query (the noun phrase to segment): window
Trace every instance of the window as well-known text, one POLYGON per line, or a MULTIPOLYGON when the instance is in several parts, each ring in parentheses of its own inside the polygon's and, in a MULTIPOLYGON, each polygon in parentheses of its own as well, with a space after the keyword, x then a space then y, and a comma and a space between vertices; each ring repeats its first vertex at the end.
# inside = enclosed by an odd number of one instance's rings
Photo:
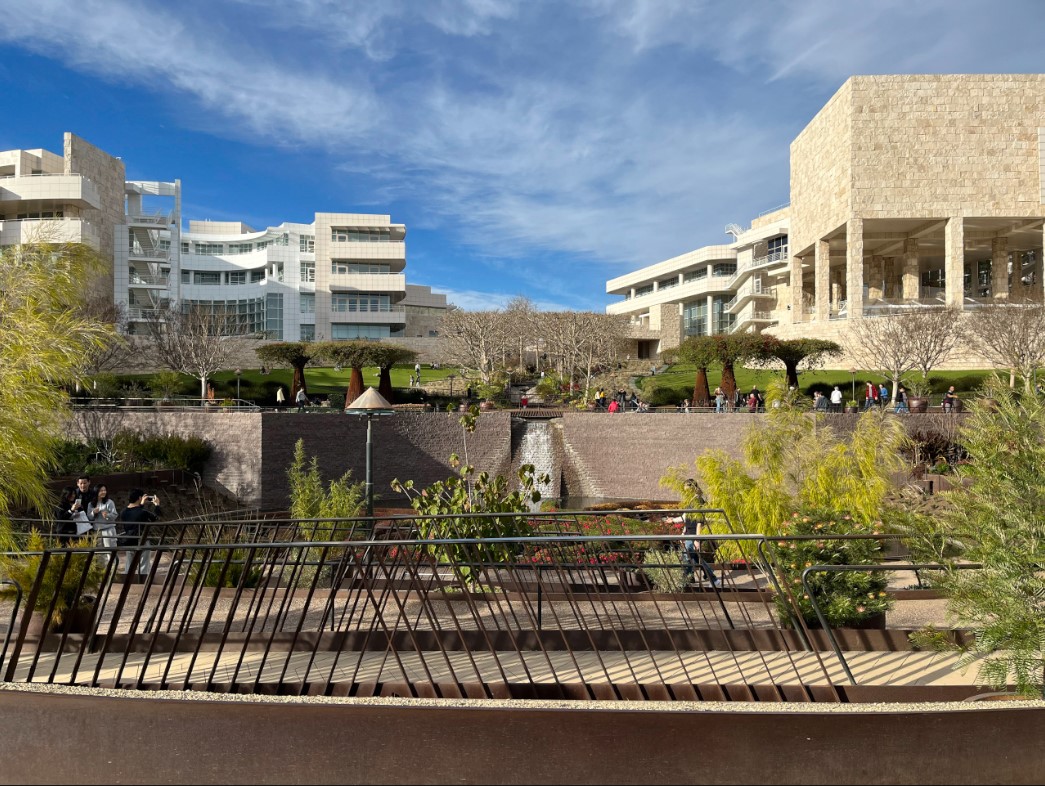
POLYGON ((375 295, 363 293, 337 294, 332 296, 331 307, 332 312, 387 312, 391 310, 390 303, 390 295, 375 295))
POLYGON ((253 243, 240 243, 236 244, 234 243, 228 245, 228 255, 234 255, 250 253, 253 251, 253 243))
POLYGON ((17 214, 17 220, 41 219, 64 218, 64 210, 57 210, 55 211, 36 211, 17 214))
POLYGON ((224 246, 220 243, 205 243, 195 242, 195 253, 203 255, 220 255, 224 253, 224 246))
POLYGON ((713 314, 713 333, 717 334, 730 332, 734 323, 735 316, 726 312, 725 306, 731 298, 724 296, 717 296, 713 298, 712 306, 713 314))
POLYGON ((660 290, 668 289, 673 287, 678 286, 679 281, 677 277, 672 277, 674 278, 664 279, 657 282, 657 289, 660 290))
POLYGON ((315 240, 314 236, 301 235, 299 238, 299 251, 302 253, 314 253, 315 240))
POLYGON ((331 273, 335 275, 354 274, 375 274, 386 275, 391 273, 390 264, 384 263, 358 262, 341 259, 336 259, 331 261, 331 273))
POLYGON ((246 284, 246 271, 234 271, 227 273, 227 284, 233 285, 246 284))
POLYGON ((299 295, 300 309, 300 313, 315 313, 315 294, 310 294, 302 293, 299 295))
POLYGON ((250 273, 250 283, 256 283, 263 282, 265 279, 265 270, 251 270, 250 273))
POLYGON ((712 276, 730 276, 736 273, 737 269, 737 264, 734 262, 725 262, 721 263, 717 263, 712 266, 712 276))
POLYGON ((788 238, 787 234, 782 236, 769 239, 768 244, 768 250, 770 254, 782 251, 786 253, 788 246, 788 238))
POLYGON ((266 338, 280 340, 283 338, 283 295, 279 293, 268 293, 265 299, 265 314, 264 312, 266 338))
POLYGON ((306 262, 302 261, 300 264, 300 282, 307 283, 315 282, 315 262, 306 262))
POLYGON ((315 324, 300 324, 300 341, 315 341, 315 324))
POLYGON ((183 269, 181 272, 181 283, 185 285, 191 284, 191 279, 192 271, 183 269))
POLYGON ((195 274, 195 279, 194 283, 197 285, 221 285, 221 273, 215 272, 209 272, 197 271, 195 274))
POLYGON ((331 232, 331 240, 334 242, 391 242, 391 228, 355 228, 351 229, 343 227, 332 227, 331 232))
POLYGON ((186 254, 190 253, 190 242, 181 242, 181 252, 186 254))
POLYGON ((708 335, 707 312, 707 302, 706 299, 685 304, 683 309, 684 329, 684 333, 687 337, 692 336, 703 336, 708 335))
MULTIPOLYGON (((260 298, 255 299, 207 301, 181 301, 182 308, 187 312, 189 308, 197 308, 221 318, 215 322, 215 328, 220 329, 223 321, 229 321, 234 322, 236 327, 250 333, 260 333, 264 331, 266 313, 265 300, 260 298)), ((275 296, 281 298, 281 294, 275 296)))
POLYGON ((332 340, 351 340, 361 338, 386 338, 390 336, 391 332, 389 325, 376 325, 341 323, 332 323, 331 328, 332 340))
POLYGON ((701 268, 684 273, 684 283, 686 283, 706 278, 707 274, 707 270, 706 266, 701 268))
POLYGON ((157 244, 159 249, 163 251, 169 251, 171 247, 171 239, 160 239, 157 244))
POLYGON ((259 250, 258 251, 266 249, 268 246, 272 245, 272 240, 265 240, 263 241, 259 241, 255 243, 255 250, 259 250))

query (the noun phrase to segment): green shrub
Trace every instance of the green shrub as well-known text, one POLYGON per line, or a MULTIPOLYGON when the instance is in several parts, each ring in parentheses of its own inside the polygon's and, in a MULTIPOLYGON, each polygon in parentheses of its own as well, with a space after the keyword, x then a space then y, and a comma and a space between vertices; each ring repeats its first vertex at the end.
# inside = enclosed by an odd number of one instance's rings
POLYGON ((114 374, 108 373, 101 373, 94 376, 91 381, 89 386, 92 396, 98 398, 115 398, 121 395, 120 379, 114 374))
MULTIPOLYGON (((775 563, 785 595, 776 595, 775 601, 781 621, 792 625, 791 609, 796 608, 787 596, 788 589, 793 597, 798 611, 807 625, 819 627, 819 622, 809 596, 805 595, 801 579, 804 570, 814 565, 876 565, 881 562, 882 552, 879 540, 841 540, 831 537, 837 535, 876 534, 881 533, 881 523, 862 525, 850 515, 810 509, 800 509, 778 527, 781 536, 818 536, 809 540, 775 540, 775 563)), ((887 581, 886 574, 879 572, 843 571, 833 572, 811 572, 806 582, 830 627, 849 626, 860 623, 886 611, 893 603, 886 591, 887 581)))
POLYGON ((334 392, 329 395, 330 408, 336 410, 343 410, 345 406, 345 394, 342 392, 334 392))
POLYGON ((680 592, 685 588, 686 578, 682 565, 680 552, 676 550, 667 551, 656 549, 651 549, 644 552, 641 569, 649 579, 655 590, 659 592, 670 593, 680 592))
POLYGON ((669 387, 661 386, 655 386, 645 394, 648 399, 647 403, 652 407, 672 406, 677 404, 681 400, 677 391, 669 387))

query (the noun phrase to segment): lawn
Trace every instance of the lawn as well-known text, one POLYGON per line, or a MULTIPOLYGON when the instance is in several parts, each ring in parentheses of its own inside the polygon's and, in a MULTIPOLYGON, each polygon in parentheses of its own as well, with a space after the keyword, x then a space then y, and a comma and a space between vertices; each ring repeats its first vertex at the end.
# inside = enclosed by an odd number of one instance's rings
MULTIPOLYGON (((646 396, 651 396, 654 389, 661 390, 655 398, 669 402, 675 402, 691 396, 697 368, 687 364, 677 364, 654 376, 645 376, 638 380, 646 396)), ((983 382, 992 372, 983 370, 931 371, 930 378, 934 398, 940 396, 953 384, 959 396, 967 397, 977 391, 983 382)), ((815 388, 826 392, 838 385, 848 400, 852 396, 855 376, 844 370, 819 370, 799 372, 799 386, 802 394, 811 397, 815 388)), ((754 385, 764 392, 771 381, 782 378, 784 371, 777 369, 759 370, 736 367, 736 377, 739 388, 747 392, 754 385)), ((855 373, 856 400, 862 401, 864 384, 869 380, 879 383, 883 380, 878 373, 862 370, 855 373)), ((709 374, 709 386, 712 391, 720 384, 721 372, 713 369, 709 374)))

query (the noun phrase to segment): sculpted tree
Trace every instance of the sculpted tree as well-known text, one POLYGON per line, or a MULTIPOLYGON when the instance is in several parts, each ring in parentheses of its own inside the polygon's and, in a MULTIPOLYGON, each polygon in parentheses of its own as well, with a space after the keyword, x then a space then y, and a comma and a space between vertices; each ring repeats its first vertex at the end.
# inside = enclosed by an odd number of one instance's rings
POLYGON ((711 401, 707 370, 718 362, 718 354, 712 338, 708 336, 699 336, 686 338, 672 354, 674 358, 682 362, 694 364, 697 368, 692 395, 693 406, 704 407, 710 406, 711 401))
POLYGON ((77 307, 98 263, 97 255, 84 245, 49 242, 43 235, 34 242, 0 248, 0 389, 3 401, 0 410, 0 542, 5 541, 9 513, 14 506, 28 506, 49 517, 52 508, 46 481, 54 456, 54 439, 67 429, 68 401, 62 386, 71 383, 84 365, 84 358, 99 350, 114 337, 113 325, 100 322, 77 307))
POLYGON ((728 397, 732 397, 737 389, 734 366, 748 360, 765 360, 769 358, 772 350, 779 341, 771 335, 744 333, 742 334, 722 334, 711 336, 711 346, 717 361, 722 367, 721 387, 728 397))
POLYGON ((256 336, 235 308, 217 305, 172 304, 166 308, 153 311, 146 322, 148 333, 159 361, 166 368, 191 375, 200 380, 201 399, 206 399, 208 379, 216 372, 229 367, 233 358, 245 349, 247 339, 256 336))
POLYGON ((383 346, 377 342, 362 340, 354 341, 330 341, 317 344, 316 349, 316 356, 341 366, 351 368, 350 381, 346 393, 345 403, 346 407, 357 399, 364 391, 364 386, 362 368, 369 365, 376 365, 376 361, 383 346))
POLYGON ((417 357, 417 353, 404 347, 393 344, 379 344, 372 349, 372 361, 380 368, 380 377, 378 391, 387 401, 394 404, 394 390, 392 386, 390 373, 393 366, 399 364, 412 364, 417 357))
POLYGON ((1023 380, 1025 391, 1030 392, 1036 369, 1045 364, 1045 305, 1039 302, 1019 302, 1010 301, 989 304, 971 313, 968 322, 968 334, 970 345, 997 367, 1010 369, 1010 387, 1014 386, 1017 375, 1023 380))
POLYGON ((818 339, 802 339, 781 340, 769 348, 769 354, 784 363, 787 386, 798 387, 798 365, 804 362, 808 369, 820 367, 826 359, 840 356, 843 350, 841 346, 833 341, 818 339))
POLYGON ((314 342, 280 342, 256 348, 255 351, 261 362, 276 366, 289 367, 293 369, 293 377, 290 394, 290 401, 294 401, 299 389, 307 391, 307 385, 305 377, 305 367, 318 358, 319 345, 314 342))

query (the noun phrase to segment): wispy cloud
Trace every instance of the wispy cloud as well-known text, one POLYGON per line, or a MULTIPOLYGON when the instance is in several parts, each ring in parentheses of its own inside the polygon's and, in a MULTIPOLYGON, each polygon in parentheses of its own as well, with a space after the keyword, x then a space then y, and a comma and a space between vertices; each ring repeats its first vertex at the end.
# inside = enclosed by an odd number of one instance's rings
MULTIPOLYGON (((63 61, 67 66, 125 86, 172 94, 197 108, 192 122, 216 135, 316 152, 317 174, 369 189, 356 203, 385 199, 414 205, 417 225, 438 228, 475 251, 475 259, 499 271, 498 260, 551 259, 550 252, 565 254, 578 269, 599 265, 602 279, 722 239, 722 227, 787 199, 788 142, 850 73, 1039 70, 1038 24, 1011 25, 1011 19, 1042 20, 1041 5, 1021 0, 987 6, 960 0, 863 4, 756 0, 741 6, 697 0, 586 0, 571 5, 519 0, 383 0, 234 0, 224 3, 188 0, 172 10, 163 2, 20 0, 7 4, 0 41, 63 61)), ((576 274, 543 261, 532 272, 551 291, 553 278, 576 274)))

